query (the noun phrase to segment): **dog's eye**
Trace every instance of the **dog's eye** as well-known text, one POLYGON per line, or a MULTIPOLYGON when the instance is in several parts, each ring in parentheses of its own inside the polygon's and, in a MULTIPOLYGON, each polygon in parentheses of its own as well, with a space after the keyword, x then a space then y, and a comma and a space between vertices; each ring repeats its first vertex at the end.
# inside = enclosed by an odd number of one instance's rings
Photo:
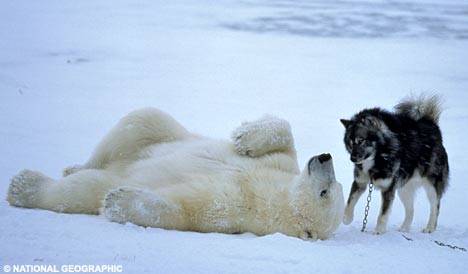
POLYGON ((322 198, 326 196, 327 194, 327 190, 325 189, 326 190, 322 190, 320 194, 320 198, 321 196, 322 198))
POLYGON ((364 141, 364 139, 360 138, 356 138, 355 141, 356 144, 362 144, 364 141))

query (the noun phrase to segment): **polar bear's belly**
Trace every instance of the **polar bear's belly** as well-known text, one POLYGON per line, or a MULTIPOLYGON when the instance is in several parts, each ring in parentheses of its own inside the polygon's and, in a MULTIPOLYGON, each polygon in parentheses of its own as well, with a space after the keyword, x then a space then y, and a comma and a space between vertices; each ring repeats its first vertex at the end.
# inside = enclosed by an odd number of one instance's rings
POLYGON ((129 184, 154 188, 159 188, 184 183, 190 182, 194 180, 213 180, 217 178, 221 178, 231 181, 234 177, 243 172, 248 165, 247 163, 250 159, 237 155, 232 145, 227 142, 206 139, 198 140, 185 141, 156 145, 150 148, 146 151, 141 159, 131 165, 128 169, 129 184))

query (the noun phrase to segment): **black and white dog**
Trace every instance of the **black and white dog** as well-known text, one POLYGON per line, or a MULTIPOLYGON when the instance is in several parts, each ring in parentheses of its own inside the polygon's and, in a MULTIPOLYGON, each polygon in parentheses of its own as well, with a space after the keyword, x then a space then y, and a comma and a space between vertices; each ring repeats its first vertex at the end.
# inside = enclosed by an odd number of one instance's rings
POLYGON ((355 115, 349 120, 340 120, 346 129, 344 140, 346 148, 351 155, 350 159, 355 165, 353 182, 345 211, 344 224, 349 224, 353 221, 354 208, 358 199, 362 195, 370 181, 381 190, 382 202, 375 233, 380 234, 385 232, 392 203, 397 189, 399 196, 405 207, 405 219, 399 231, 409 231, 413 218, 413 211, 414 195, 417 188, 423 186, 426 192, 430 205, 430 216, 427 226, 422 232, 431 233, 436 229, 439 212, 441 198, 448 185, 449 166, 447 154, 443 146, 441 132, 438 125, 438 121, 441 111, 439 101, 436 96, 430 97, 422 97, 406 99, 394 107, 396 112, 390 112, 379 108, 365 109, 355 115))

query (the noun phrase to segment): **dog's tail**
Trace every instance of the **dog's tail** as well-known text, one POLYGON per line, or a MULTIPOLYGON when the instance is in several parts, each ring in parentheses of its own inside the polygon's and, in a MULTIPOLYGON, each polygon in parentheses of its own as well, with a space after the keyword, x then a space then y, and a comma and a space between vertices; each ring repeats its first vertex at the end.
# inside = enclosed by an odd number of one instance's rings
POLYGON ((441 102, 441 98, 437 95, 428 96, 426 95, 421 95, 419 96, 414 96, 408 97, 404 99, 398 104, 394 108, 397 113, 405 114, 409 116, 417 121, 423 118, 427 118, 437 124, 438 124, 439 118, 442 111, 441 102))

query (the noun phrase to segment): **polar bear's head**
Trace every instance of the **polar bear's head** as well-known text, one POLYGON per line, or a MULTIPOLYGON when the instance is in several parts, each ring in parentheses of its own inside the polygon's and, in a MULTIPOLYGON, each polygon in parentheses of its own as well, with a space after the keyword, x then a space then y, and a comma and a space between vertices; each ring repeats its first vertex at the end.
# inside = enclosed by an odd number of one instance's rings
POLYGON ((329 237, 338 227, 342 219, 344 208, 344 199, 341 184, 336 181, 334 171, 332 158, 330 154, 322 154, 311 158, 298 178, 292 190, 293 204, 293 211, 301 227, 301 237, 306 236, 312 238, 324 239, 329 237))

